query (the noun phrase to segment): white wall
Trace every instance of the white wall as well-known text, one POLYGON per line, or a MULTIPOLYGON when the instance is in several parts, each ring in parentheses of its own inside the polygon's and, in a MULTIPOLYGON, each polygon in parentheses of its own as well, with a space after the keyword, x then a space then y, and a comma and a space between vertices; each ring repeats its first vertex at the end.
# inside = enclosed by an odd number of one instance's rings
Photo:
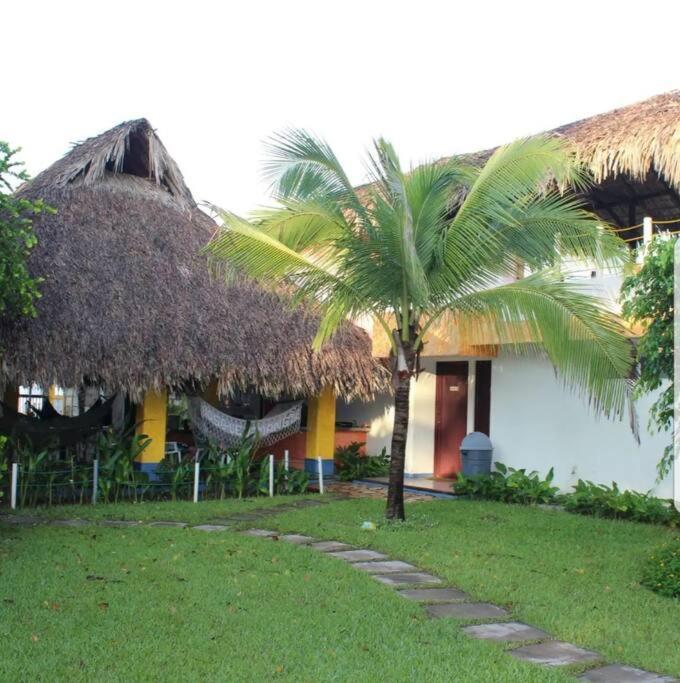
POLYGON ((580 478, 606 484, 616 481, 620 487, 641 491, 653 490, 657 496, 672 497, 670 477, 660 485, 656 485, 656 465, 672 436, 668 433, 649 435, 647 428, 649 409, 655 397, 646 397, 637 403, 641 436, 641 446, 634 439, 627 419, 621 422, 594 416, 586 401, 564 388, 548 361, 534 358, 522 358, 506 355, 492 361, 490 432, 494 450, 494 459, 514 467, 521 467, 546 473, 551 466, 555 467, 556 484, 567 490, 580 478))

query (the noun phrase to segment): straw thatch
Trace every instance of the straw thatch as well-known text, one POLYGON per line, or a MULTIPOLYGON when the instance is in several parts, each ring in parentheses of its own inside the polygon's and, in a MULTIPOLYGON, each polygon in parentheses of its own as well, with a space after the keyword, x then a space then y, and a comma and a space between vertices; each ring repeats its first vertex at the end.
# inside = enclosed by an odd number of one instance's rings
MULTIPOLYGON (((561 126, 546 133, 562 136, 574 143, 577 156, 590 169, 595 183, 600 184, 608 179, 623 174, 636 181, 645 181, 650 171, 654 171, 676 190, 680 192, 680 91, 674 90, 630 105, 561 126)), ((493 154, 494 148, 461 156, 475 163, 483 163, 493 154)))
MULTIPOLYGON (((625 228, 641 223, 643 216, 651 216, 657 221, 680 218, 680 90, 674 90, 634 104, 564 125, 542 134, 562 136, 572 142, 576 157, 591 170, 592 184, 583 195, 586 203, 608 223, 625 228)), ((497 147, 453 156, 460 162, 476 166, 484 166, 497 147)), ((357 187, 360 197, 365 198, 371 183, 357 187)), ((625 238, 638 236, 639 229, 630 229, 621 234, 625 238)), ((438 163, 444 163, 453 157, 443 157, 438 163)))
POLYGON ((110 391, 125 390, 137 399, 143 391, 192 381, 204 385, 219 376, 221 391, 252 386, 267 395, 312 396, 329 384, 344 398, 369 398, 374 391, 386 389, 385 372, 372 358, 370 340, 364 331, 348 324, 329 345, 316 354, 310 349, 318 320, 310 313, 291 307, 284 297, 241 280, 226 284, 210 276, 202 249, 214 233, 215 223, 198 208, 177 167, 147 121, 142 119, 122 124, 79 145, 19 190, 26 198, 41 198, 58 211, 34 220, 38 243, 28 262, 33 275, 43 278, 36 319, 0 320, 1 385, 37 383, 77 387, 84 383, 102 384, 110 391))

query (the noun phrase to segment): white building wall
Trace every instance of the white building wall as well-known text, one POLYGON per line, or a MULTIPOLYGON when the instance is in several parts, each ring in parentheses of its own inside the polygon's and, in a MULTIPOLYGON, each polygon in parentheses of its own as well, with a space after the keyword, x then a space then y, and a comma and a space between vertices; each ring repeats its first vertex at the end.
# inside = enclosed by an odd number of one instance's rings
MULTIPOLYGON (((609 485, 615 480, 622 489, 652 492, 660 497, 672 497, 671 477, 660 484, 656 484, 656 466, 670 438, 668 433, 649 433, 647 426, 653 396, 644 397, 636 405, 640 427, 641 445, 636 444, 627 419, 615 422, 593 414, 586 400, 563 386, 549 361, 534 357, 526 358, 506 354, 492 360, 490 428, 495 460, 512 467, 538 471, 543 475, 553 466, 555 470, 555 483, 566 491, 580 478, 609 485)), ((460 360, 449 357, 423 360, 423 371, 411 386, 411 410, 406 457, 406 475, 425 475, 433 473, 436 382, 436 361, 460 360)), ((391 396, 381 396, 373 403, 338 404, 338 419, 354 419, 358 425, 368 424, 370 428, 367 443, 368 453, 378 453, 384 445, 389 450, 394 416, 391 396)), ((472 415, 468 415, 468 431, 472 430, 472 415)))
POLYGON ((641 445, 636 444, 627 419, 621 422, 595 416, 585 400, 563 386, 548 361, 534 358, 522 358, 506 355, 492 361, 490 432, 494 450, 494 459, 512 467, 538 471, 544 474, 554 465, 556 484, 567 491, 579 478, 605 484, 616 481, 621 488, 642 491, 652 490, 659 497, 672 497, 671 477, 656 485, 656 466, 671 438, 670 433, 650 434, 647 429, 649 410, 655 397, 646 396, 636 404, 640 426, 641 445))

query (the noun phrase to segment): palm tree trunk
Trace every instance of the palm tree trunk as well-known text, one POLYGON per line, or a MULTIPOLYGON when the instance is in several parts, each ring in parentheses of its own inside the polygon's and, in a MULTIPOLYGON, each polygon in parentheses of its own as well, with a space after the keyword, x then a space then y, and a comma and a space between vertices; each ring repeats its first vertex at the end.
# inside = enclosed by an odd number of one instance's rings
POLYGON ((399 379, 395 392, 395 405, 394 424, 391 445, 391 451, 386 515, 387 519, 400 520, 405 520, 404 505, 404 473, 406 444, 409 420, 410 376, 399 379))
POLYGON ((405 520, 404 503, 404 477, 406 445, 409 421, 410 397, 410 391, 411 379, 417 366, 417 355, 413 345, 414 331, 412 327, 409 331, 409 338, 406 342, 400 339, 401 330, 395 332, 395 340, 398 344, 399 348, 393 372, 393 382, 395 389, 395 409, 393 433, 392 435, 388 493, 386 515, 387 519, 405 520))

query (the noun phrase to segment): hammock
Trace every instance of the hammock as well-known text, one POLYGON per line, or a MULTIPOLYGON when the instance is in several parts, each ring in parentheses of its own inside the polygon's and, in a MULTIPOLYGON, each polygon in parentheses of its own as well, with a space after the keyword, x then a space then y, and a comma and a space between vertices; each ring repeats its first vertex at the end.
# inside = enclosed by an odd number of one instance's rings
POLYGON ((277 404, 265 417, 259 420, 247 420, 234 417, 222 412, 199 397, 189 397, 189 415, 193 429, 206 439, 217 443, 223 448, 229 448, 237 446, 241 441, 248 426, 258 435, 258 439, 261 446, 269 446, 300 430, 302 402, 277 404))
POLYGON ((0 401, 0 433, 20 441, 27 441, 36 448, 71 446, 98 432, 110 414, 114 396, 103 402, 99 398, 92 407, 81 415, 74 417, 63 417, 50 405, 51 410, 43 410, 43 414, 53 416, 42 418, 30 417, 17 412, 0 401))

